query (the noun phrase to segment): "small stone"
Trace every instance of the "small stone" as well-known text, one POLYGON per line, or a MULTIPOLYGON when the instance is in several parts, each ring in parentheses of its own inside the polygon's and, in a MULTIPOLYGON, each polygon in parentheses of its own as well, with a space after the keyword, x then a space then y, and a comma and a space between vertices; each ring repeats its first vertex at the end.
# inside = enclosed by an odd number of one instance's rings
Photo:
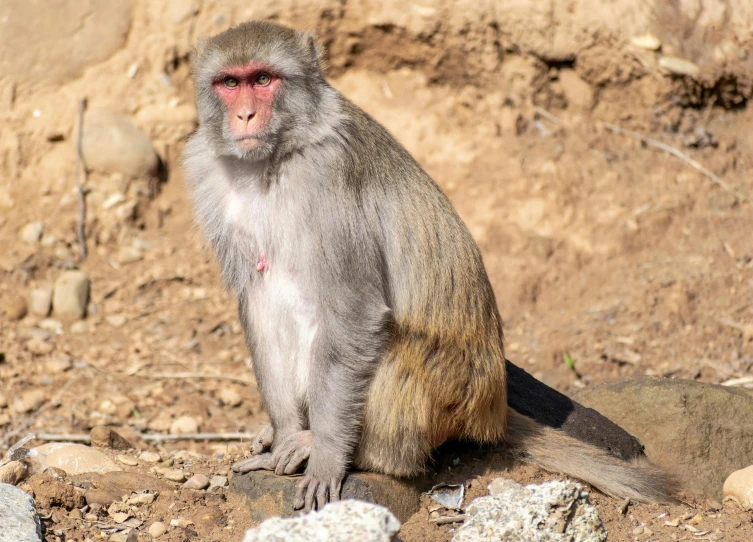
POLYGON ((83 519, 83 515, 82 512, 78 509, 74 509, 69 513, 68 518, 78 520, 83 519))
POLYGON ((644 528, 643 526, 639 526, 634 529, 633 530, 633 534, 636 535, 640 535, 644 533, 644 528))
POLYGON ((108 315, 105 319, 112 327, 117 328, 121 328, 126 324, 128 320, 127 316, 120 314, 115 315, 108 315))
POLYGON ((129 503, 137 505, 146 505, 151 504, 156 500, 156 495, 152 493, 140 493, 129 500, 129 503))
POLYGON ((655 36, 651 34, 645 34, 640 36, 636 36, 631 39, 632 44, 640 48, 651 51, 657 51, 661 48, 662 44, 660 40, 655 36))
POLYGON ((89 324, 85 321, 80 320, 70 325, 70 331, 72 334, 79 335, 87 334, 89 331, 89 324))
POLYGON ((231 387, 222 387, 217 397, 226 405, 233 407, 239 406, 242 402, 242 396, 238 392, 238 391, 231 387))
POLYGON ((43 232, 43 226, 41 222, 32 222, 23 227, 20 233, 20 238, 25 242, 29 243, 34 244, 38 243, 42 236, 43 232))
POLYGON ((73 364, 70 359, 60 358, 55 359, 51 359, 45 362, 45 366, 48 372, 53 374, 57 374, 62 373, 72 368, 73 364))
POLYGON ((141 251, 133 247, 128 246, 124 247, 121 247, 116 257, 116 261, 120 264, 125 265, 134 263, 139 261, 143 259, 143 255, 141 251))
POLYGON ((22 393, 14 399, 13 405, 13 409, 16 414, 21 414, 28 413, 35 410, 40 407, 45 403, 47 394, 44 390, 34 389, 22 393))
POLYGON ((49 354, 54 350, 54 346, 52 344, 34 339, 26 343, 26 348, 28 352, 34 355, 41 356, 45 356, 49 354))
POLYGON ((209 489, 211 490, 215 488, 221 488, 227 486, 228 482, 228 478, 225 476, 213 476, 210 480, 209 489))
POLYGON ((178 518, 170 520, 170 525, 175 527, 186 528, 193 524, 193 522, 189 520, 182 518, 178 518))
POLYGON ((31 290, 30 297, 30 311, 31 313, 39 316, 46 317, 51 313, 53 290, 50 286, 43 288, 36 288, 31 290))
POLYGON ((53 298, 53 309, 55 316, 80 319, 85 316, 89 297, 90 283, 88 275, 81 271, 69 271, 62 274, 57 280, 55 284, 53 298))
POLYGON ((90 432, 91 443, 94 447, 111 449, 116 450, 127 450, 133 448, 133 445, 125 438, 111 428, 104 426, 94 426, 90 432))
POLYGON ((131 515, 125 512, 116 512, 112 514, 111 515, 112 519, 117 523, 122 523, 126 521, 131 515))
POLYGON ((689 60, 672 56, 664 56, 659 59, 659 65, 663 68, 674 74, 681 75, 696 75, 700 73, 700 69, 696 64, 689 60))
POLYGON ((11 461, 0 467, 0 484, 18 485, 28 474, 28 468, 25 462, 19 461, 11 461))
POLYGON ((723 496, 725 501, 730 500, 736 503, 741 507, 747 510, 753 509, 753 466, 748 467, 734 472, 728 476, 723 485, 723 496))
POLYGON ((158 463, 161 459, 159 454, 154 452, 142 452, 139 456, 139 460, 148 463, 158 463))
POLYGON ((194 433, 198 432, 198 423, 193 417, 187 416, 181 416, 173 421, 170 427, 170 434, 183 434, 194 433))
POLYGON ((176 482, 183 482, 185 479, 185 474, 183 471, 176 469, 167 469, 161 474, 168 480, 176 482))
POLYGON ((131 457, 124 455, 120 454, 117 456, 117 460, 121 463, 127 466, 137 466, 139 462, 135 459, 131 457))
POLYGON ((196 490, 204 490, 210 485, 210 481, 208 477, 202 474, 195 474, 187 481, 183 485, 184 488, 196 490))
POLYGON ((22 319, 26 316, 28 309, 26 300, 21 296, 12 295, 9 300, 7 300, 5 305, 3 308, 3 313, 10 321, 17 321, 22 319))
POLYGON ((62 330, 63 326, 62 322, 58 320, 50 318, 43 319, 38 325, 39 328, 52 333, 58 333, 62 330))
POLYGON ((148 532, 153 538, 158 538, 167 532, 167 525, 159 521, 154 523, 149 527, 148 532))

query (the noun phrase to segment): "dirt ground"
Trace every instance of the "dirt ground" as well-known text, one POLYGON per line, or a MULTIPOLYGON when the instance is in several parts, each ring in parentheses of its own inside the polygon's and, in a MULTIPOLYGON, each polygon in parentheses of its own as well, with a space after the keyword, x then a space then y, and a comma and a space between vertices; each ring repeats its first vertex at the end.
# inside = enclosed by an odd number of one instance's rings
MULTIPOLYGON (((506 327, 508 358, 564 393, 612 378, 646 374, 719 383, 753 374, 753 216, 750 203, 753 111, 746 107, 748 90, 734 72, 699 82, 656 70, 654 53, 605 38, 576 58, 547 60, 502 40, 493 65, 450 58, 435 62, 415 61, 436 54, 436 45, 426 36, 407 43, 406 33, 380 24, 344 31, 323 14, 315 21, 330 47, 332 83, 389 128, 447 192, 481 247, 506 327), (632 137, 632 132, 665 143, 714 173, 712 177, 682 159, 632 137)), ((256 432, 265 422, 232 298, 221 286, 215 262, 194 227, 179 165, 180 151, 194 125, 188 44, 244 18, 245 12, 206 2, 183 18, 163 19, 164 33, 156 32, 149 3, 137 3, 124 49, 58 85, 1 78, 0 140, 0 396, 0 453, 29 432, 78 435, 99 424, 122 428, 124 434, 167 433, 176 417, 191 416, 201 432, 256 432), (79 266, 91 276, 92 294, 85 328, 28 314, 18 319, 32 288, 52 284, 62 270, 77 265, 74 127, 78 101, 84 95, 93 106, 122 111, 150 135, 167 171, 156 198, 148 197, 150 181, 91 171, 87 181, 89 258, 79 266), (136 202, 136 212, 125 219, 104 205, 117 192, 136 202), (42 244, 20 241, 19 230, 34 220, 44 223, 42 244), (117 253, 126 246, 139 246, 144 258, 129 264, 118 263, 117 253), (19 413, 13 403, 32 390, 41 390, 32 409, 19 413)), ((612 540, 752 540, 751 514, 702 500, 678 507, 632 506, 622 515, 619 502, 592 493, 612 540)), ((167 492, 144 520, 175 517, 175 506, 206 511, 205 525, 224 525, 198 534, 200 540, 238 541, 247 523, 223 498, 199 499, 184 491, 167 492)), ((472 481, 466 503, 499 474, 532 483, 550 477, 535 468, 466 457, 445 480, 472 481)), ((216 473, 244 451, 238 444, 181 440, 155 445, 133 439, 141 448, 160 451, 188 450, 206 455, 194 462, 197 472, 216 473)), ((46 508, 49 541, 95 539, 96 528, 52 506, 46 508)), ((449 540, 454 527, 429 524, 429 499, 400 533, 404 541, 449 540)), ((191 540, 190 529, 175 528, 166 540, 191 540)))

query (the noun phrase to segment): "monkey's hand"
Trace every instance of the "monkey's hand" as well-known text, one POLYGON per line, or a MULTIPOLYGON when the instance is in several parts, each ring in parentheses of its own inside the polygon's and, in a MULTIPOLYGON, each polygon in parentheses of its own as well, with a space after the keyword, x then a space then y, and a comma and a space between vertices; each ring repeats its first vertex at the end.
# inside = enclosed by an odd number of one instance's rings
POLYGON ((301 509, 305 512, 309 512, 315 509, 321 510, 324 505, 328 502, 334 502, 339 500, 342 483, 345 473, 339 470, 324 466, 317 466, 317 463, 312 462, 313 456, 310 460, 303 479, 298 485, 294 502, 294 507, 296 510, 301 509))
POLYGON ((274 439, 274 429, 271 424, 263 427, 255 437, 252 442, 251 451, 252 455, 258 455, 270 448, 274 439))
POLYGON ((311 449, 312 436, 311 431, 299 431, 290 435, 274 446, 272 453, 262 453, 235 463, 232 467, 233 471, 243 473, 253 470, 273 470, 277 475, 294 474, 309 457, 311 449))

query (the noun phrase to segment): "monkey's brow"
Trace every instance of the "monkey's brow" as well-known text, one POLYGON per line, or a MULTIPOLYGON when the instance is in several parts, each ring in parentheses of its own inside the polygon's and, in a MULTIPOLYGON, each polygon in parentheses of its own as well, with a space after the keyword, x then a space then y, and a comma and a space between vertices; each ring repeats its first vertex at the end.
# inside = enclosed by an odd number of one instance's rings
POLYGON ((278 77, 280 76, 279 72, 267 64, 262 62, 251 62, 244 65, 239 65, 225 66, 219 69, 214 80, 220 80, 228 76, 240 79, 248 78, 261 72, 265 72, 278 77))

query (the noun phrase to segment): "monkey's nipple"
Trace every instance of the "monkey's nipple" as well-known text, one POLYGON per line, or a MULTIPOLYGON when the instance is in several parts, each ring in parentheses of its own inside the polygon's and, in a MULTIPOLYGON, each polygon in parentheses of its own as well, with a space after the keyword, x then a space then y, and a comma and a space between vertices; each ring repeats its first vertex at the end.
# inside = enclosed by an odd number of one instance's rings
POLYGON ((259 260, 256 267, 256 270, 261 273, 267 270, 268 270, 268 262, 266 256, 262 253, 259 258, 259 260))

